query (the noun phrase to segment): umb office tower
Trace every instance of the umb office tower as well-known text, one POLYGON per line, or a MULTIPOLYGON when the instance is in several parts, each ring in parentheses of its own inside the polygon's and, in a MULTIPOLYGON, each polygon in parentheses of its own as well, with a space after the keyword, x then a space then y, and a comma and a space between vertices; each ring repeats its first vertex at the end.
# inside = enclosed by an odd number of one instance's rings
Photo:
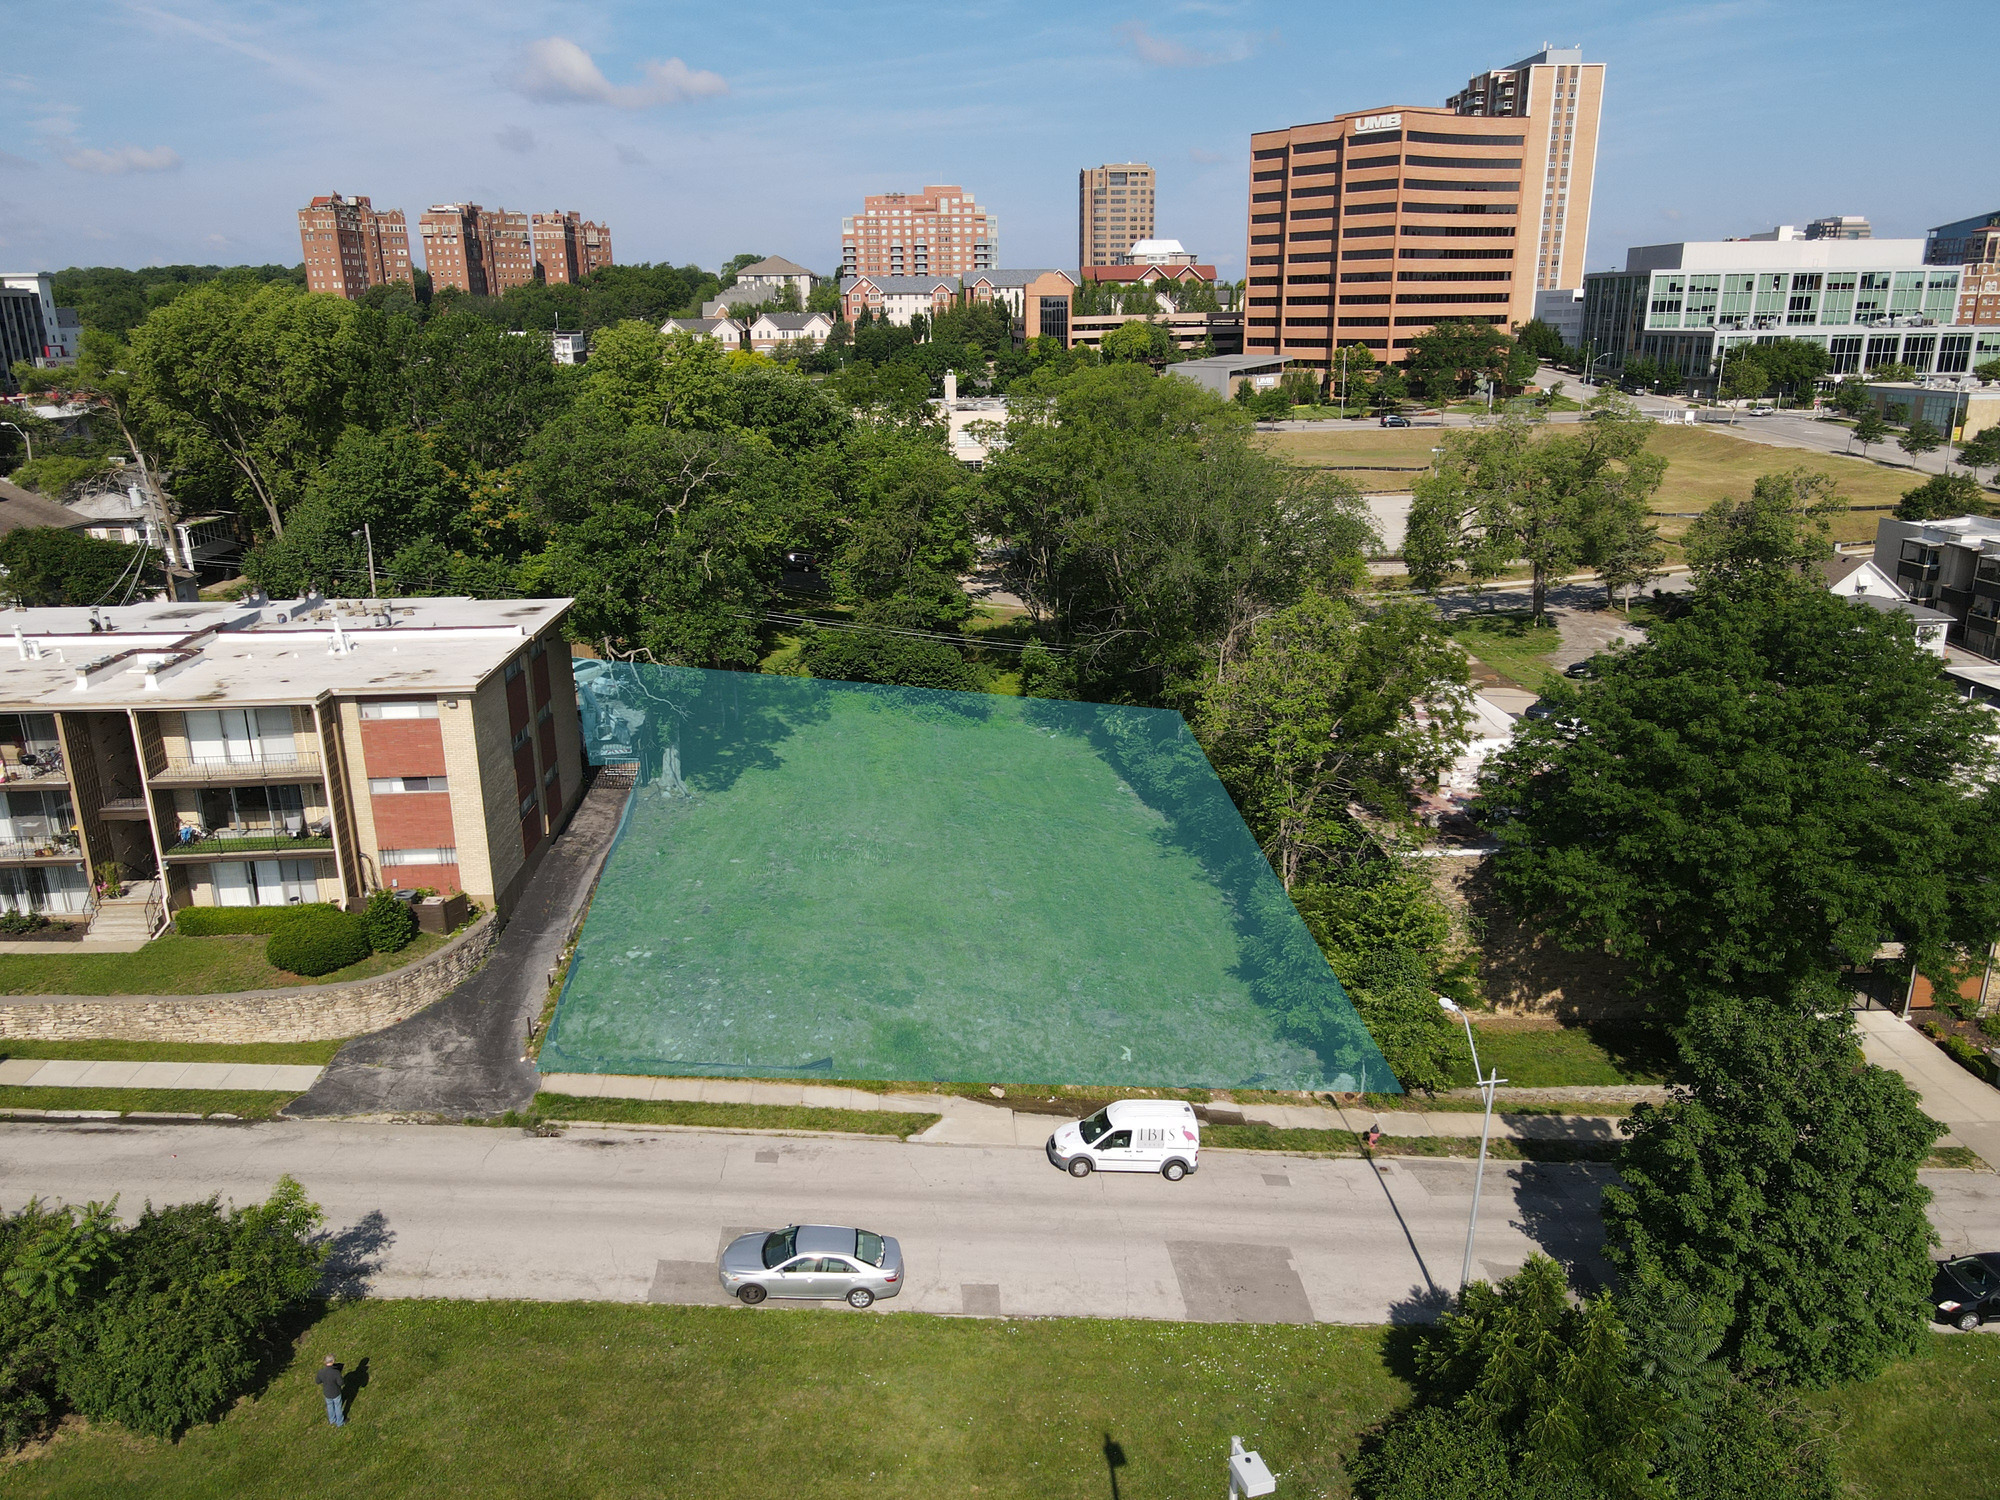
POLYGON ((1507 329, 1534 317, 1536 291, 1581 287, 1603 81, 1603 64, 1583 64, 1580 49, 1548 49, 1518 63, 1475 77, 1443 106, 1384 106, 1339 115, 1328 121, 1253 134, 1247 252, 1246 353, 1270 352, 1321 370, 1338 367, 1337 347, 1361 343, 1389 361, 1440 320, 1473 319, 1507 329))

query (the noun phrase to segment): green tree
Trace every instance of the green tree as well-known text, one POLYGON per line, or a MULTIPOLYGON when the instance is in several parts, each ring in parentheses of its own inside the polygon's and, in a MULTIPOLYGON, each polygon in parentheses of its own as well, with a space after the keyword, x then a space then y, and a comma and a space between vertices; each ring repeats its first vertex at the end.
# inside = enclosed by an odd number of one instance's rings
POLYGON ((1536 317, 1521 325, 1515 332, 1516 343, 1543 363, 1555 363, 1563 353, 1565 345, 1556 328, 1536 317))
POLYGON ((1568 946, 1619 955, 1666 1005, 1699 993, 1827 994, 1841 965, 1867 963, 1885 940, 1901 941, 1927 973, 1946 974, 1955 952, 1982 951, 2000 932, 2000 884, 1990 827, 1999 810, 1986 710, 1956 694, 1903 618, 1862 608, 1803 579, 1752 575, 1699 590, 1686 617, 1655 626, 1645 644, 1620 654, 1588 690, 1552 687, 1553 718, 1523 723, 1488 775, 1482 799, 1500 847, 1494 866, 1500 894, 1519 915, 1568 946))
POLYGON ((1314 592, 1257 624, 1205 679, 1192 721, 1195 733, 1288 891, 1307 865, 1325 854, 1330 829, 1342 823, 1352 800, 1401 810, 1410 789, 1448 766, 1469 739, 1470 679, 1465 659, 1428 609, 1401 603, 1370 613, 1349 598, 1314 592))
POLYGON ((150 596, 161 587, 161 570, 151 549, 92 537, 60 527, 23 527, 0 536, 1 596, 19 607, 117 605, 150 596))
POLYGON ((967 471, 927 434, 866 431, 844 450, 851 469, 843 500, 839 539, 825 569, 839 601, 858 607, 861 618, 878 625, 928 629, 954 628, 971 615, 971 601, 959 580, 977 564, 972 527, 977 488, 967 471))
POLYGON ((1665 474, 1665 460, 1645 450, 1652 424, 1626 402, 1608 395, 1593 404, 1593 421, 1551 433, 1537 419, 1510 415, 1492 426, 1445 437, 1444 452, 1417 482, 1403 550, 1413 585, 1433 593, 1460 570, 1476 582, 1493 578, 1523 559, 1532 569, 1531 604, 1534 624, 1542 623, 1549 583, 1579 564, 1593 565, 1617 549, 1630 532, 1647 526, 1647 502, 1665 474))
POLYGON ((1835 411, 1851 418, 1859 418, 1863 411, 1870 409, 1872 405, 1864 381, 1851 376, 1840 381, 1828 402, 1835 411))
POLYGON ((1980 469, 2000 467, 2000 427, 1990 427, 1969 438, 1959 446, 1958 461, 1971 471, 1975 480, 1980 469))
POLYGON ((966 662, 960 648, 947 642, 869 630, 821 630, 815 632, 803 655, 805 667, 815 677, 891 685, 971 692, 978 688, 977 677, 966 662))
POLYGON ((1698 582, 1721 584, 1756 574, 1793 572, 1805 574, 1833 555, 1832 521, 1848 509, 1830 474, 1803 467, 1757 477, 1749 500, 1717 499, 1690 527, 1683 540, 1684 552, 1698 582))
POLYGON ((1403 365, 1409 381, 1428 401, 1440 402, 1471 393, 1482 376, 1498 382, 1506 379, 1512 342, 1507 335, 1489 324, 1454 318, 1440 323, 1413 340, 1403 365))
POLYGON ((1610 600, 1616 601, 1622 592, 1628 615, 1633 594, 1655 579, 1663 576, 1667 553, 1657 525, 1645 522, 1620 528, 1601 550, 1595 564, 1595 571, 1610 600))
POLYGON ((1103 358, 1109 363, 1153 362, 1168 359, 1172 348, 1171 339, 1165 327, 1154 322, 1132 319, 1104 335, 1100 345, 1103 358))
POLYGON ((1985 516, 1991 511, 1984 489, 1966 474, 1939 474, 1908 490, 1904 491, 1895 510, 1895 516, 1901 520, 1924 521, 1961 516, 1985 516))
POLYGON ((1459 1056, 1460 1037, 1450 1016, 1438 1002, 1431 976, 1420 957, 1404 948, 1382 948, 1366 955, 1340 975, 1354 1007, 1406 1093, 1434 1094, 1451 1086, 1459 1056))
POLYGON ((1854 441, 1860 443, 1864 458, 1869 448, 1883 441, 1888 435, 1888 425, 1877 408, 1870 404, 1856 415, 1852 436, 1854 441))
POLYGON ((1897 440, 1897 446, 1907 455, 1914 459, 1924 454, 1934 451, 1944 443, 1944 436, 1935 425, 1922 418, 1914 418, 1908 425, 1905 431, 1897 440))
POLYGON ((1770 384, 1780 395, 1793 400, 1802 399, 1812 391, 1815 381, 1831 369, 1831 357, 1823 345, 1800 339, 1779 339, 1770 343, 1744 347, 1751 351, 1747 356, 1762 370, 1770 384))
POLYGON ((1891 362, 1871 367, 1868 373, 1872 380, 1887 383, 1906 383, 1915 380, 1917 372, 1913 366, 1902 363, 1891 362))
POLYGON ((1619 1183, 1604 1190, 1608 1253, 1626 1277, 1679 1290, 1726 1315, 1722 1349, 1733 1368, 1748 1378, 1816 1387, 1871 1377, 1922 1341, 1932 1269, 1928 1251, 1936 1239, 1924 1212, 1930 1196, 1916 1175, 1942 1128, 1928 1118, 1901 1076, 1861 1062, 1846 1008, 1776 1007, 1764 999, 1717 999, 1696 1006, 1681 1029, 1681 1058, 1671 1100, 1635 1110, 1619 1163, 1619 1183))
POLYGON ((131 354, 143 407, 162 430, 170 457, 205 444, 226 456, 254 497, 273 536, 282 535, 285 514, 339 438, 354 372, 351 330, 356 308, 340 297, 304 293, 273 282, 245 295, 215 284, 195 289, 156 311, 134 332, 131 354))
POLYGON ((1754 400, 1770 390, 1772 382, 1764 367, 1753 356, 1750 345, 1728 350, 1725 354, 1718 391, 1722 399, 1730 401, 1754 400))

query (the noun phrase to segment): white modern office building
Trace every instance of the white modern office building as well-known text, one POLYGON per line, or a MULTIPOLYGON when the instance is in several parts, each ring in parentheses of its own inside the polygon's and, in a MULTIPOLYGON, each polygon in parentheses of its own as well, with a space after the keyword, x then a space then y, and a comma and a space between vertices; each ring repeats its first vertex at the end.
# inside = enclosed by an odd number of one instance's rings
POLYGON ((2000 328, 1977 328, 1956 323, 1962 267, 1924 264, 1925 241, 1914 239, 1748 239, 1632 247, 1624 269, 1585 275, 1581 339, 1600 376, 1616 378, 1628 360, 1643 357, 1680 372, 1692 388, 1712 384, 1727 348, 1799 338, 1828 349, 1834 375, 1857 374, 1889 365, 1907 365, 1919 375, 1958 375, 2000 355, 2000 328))

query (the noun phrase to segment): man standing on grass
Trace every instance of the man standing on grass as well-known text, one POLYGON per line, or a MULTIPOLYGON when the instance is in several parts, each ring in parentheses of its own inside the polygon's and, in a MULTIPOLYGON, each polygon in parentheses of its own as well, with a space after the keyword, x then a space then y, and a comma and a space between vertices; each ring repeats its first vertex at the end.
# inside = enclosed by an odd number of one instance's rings
POLYGON ((343 1379, 340 1367, 332 1356, 327 1356, 315 1378, 325 1397, 329 1424, 335 1427, 344 1427, 344 1417, 342 1397, 343 1379))

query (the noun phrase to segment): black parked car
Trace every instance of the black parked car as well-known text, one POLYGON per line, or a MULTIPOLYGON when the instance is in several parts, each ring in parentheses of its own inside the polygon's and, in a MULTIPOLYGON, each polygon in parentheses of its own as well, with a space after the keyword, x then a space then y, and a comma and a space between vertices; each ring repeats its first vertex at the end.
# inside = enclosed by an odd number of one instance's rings
POLYGON ((1937 1262, 1931 1296, 1937 1319, 1965 1331, 1976 1329, 1988 1318, 2000 1316, 2000 1253, 1983 1253, 1937 1262))

